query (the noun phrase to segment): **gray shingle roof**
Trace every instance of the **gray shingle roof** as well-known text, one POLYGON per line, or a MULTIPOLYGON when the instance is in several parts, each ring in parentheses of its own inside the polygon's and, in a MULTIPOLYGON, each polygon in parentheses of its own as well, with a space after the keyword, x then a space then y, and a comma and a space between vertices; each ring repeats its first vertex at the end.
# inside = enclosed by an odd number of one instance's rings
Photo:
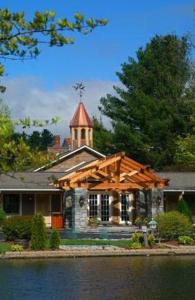
POLYGON ((195 172, 157 172, 157 176, 158 175, 163 178, 168 179, 169 179, 169 183, 167 187, 165 187, 165 190, 195 190, 195 172))
POLYGON ((36 172, 17 172, 19 173, 5 174, 0 174, 0 190, 52 190, 56 188, 52 185, 54 177, 56 178, 56 179, 61 177, 64 176, 64 173, 58 173, 40 172, 34 173, 36 172))

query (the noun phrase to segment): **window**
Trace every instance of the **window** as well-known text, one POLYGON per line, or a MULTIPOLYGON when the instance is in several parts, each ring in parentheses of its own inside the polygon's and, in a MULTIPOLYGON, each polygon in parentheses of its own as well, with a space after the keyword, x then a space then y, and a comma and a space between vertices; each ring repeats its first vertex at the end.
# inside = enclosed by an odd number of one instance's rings
POLYGON ((18 194, 6 194, 5 196, 4 194, 3 207, 4 211, 8 214, 19 214, 20 212, 20 195, 18 194))
POLYGON ((98 205, 97 198, 97 194, 93 194, 89 195, 89 217, 97 217, 98 215, 98 205))
POLYGON ((81 129, 81 138, 82 140, 85 139, 85 129, 81 129))
POLYGON ((126 194, 121 194, 121 220, 124 221, 129 221, 128 206, 128 195, 126 194))
POLYGON ((52 197, 51 202, 52 212, 61 212, 61 195, 59 194, 53 194, 52 197))
POLYGON ((78 138, 78 130, 76 129, 74 129, 74 139, 77 140, 78 138))
POLYGON ((23 194, 22 197, 22 215, 33 215, 35 211, 35 206, 34 195, 32 194, 23 194))
POLYGON ((105 194, 101 194, 101 219, 104 223, 105 220, 105 222, 109 221, 109 195, 105 194))

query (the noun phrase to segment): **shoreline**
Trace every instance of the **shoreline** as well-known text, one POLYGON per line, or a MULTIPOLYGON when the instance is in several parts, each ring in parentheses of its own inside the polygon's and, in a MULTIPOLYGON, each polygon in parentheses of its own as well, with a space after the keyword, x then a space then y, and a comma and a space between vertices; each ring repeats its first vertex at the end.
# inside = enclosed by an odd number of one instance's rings
POLYGON ((132 249, 130 250, 126 249, 114 250, 106 249, 98 250, 72 250, 74 251, 66 250, 58 250, 50 251, 52 250, 37 251, 33 251, 11 252, 7 252, 0 255, 0 260, 7 259, 37 259, 42 258, 40 259, 55 258, 65 258, 94 257, 113 257, 136 256, 168 256, 195 255, 195 247, 191 246, 192 247, 185 246, 185 247, 170 249, 132 249))

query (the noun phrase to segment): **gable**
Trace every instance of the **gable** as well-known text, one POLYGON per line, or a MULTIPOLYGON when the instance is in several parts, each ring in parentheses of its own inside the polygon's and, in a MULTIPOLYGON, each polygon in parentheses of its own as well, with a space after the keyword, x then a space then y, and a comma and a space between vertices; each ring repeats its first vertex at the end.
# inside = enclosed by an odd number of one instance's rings
POLYGON ((104 155, 97 151, 87 146, 83 146, 83 147, 77 149, 66 154, 62 156, 58 159, 52 162, 48 165, 35 170, 35 172, 44 171, 44 170, 48 172, 64 172, 70 169, 88 162, 105 157, 104 155))
POLYGON ((93 190, 97 191, 102 190, 106 191, 111 190, 127 191, 130 190, 141 190, 145 189, 162 188, 167 184, 167 180, 165 180, 158 176, 151 170, 149 166, 145 166, 135 161, 128 157, 122 152, 101 159, 97 159, 87 164, 87 165, 76 170, 73 170, 58 180, 57 187, 60 187, 66 190, 77 188, 84 188, 92 191, 93 190))

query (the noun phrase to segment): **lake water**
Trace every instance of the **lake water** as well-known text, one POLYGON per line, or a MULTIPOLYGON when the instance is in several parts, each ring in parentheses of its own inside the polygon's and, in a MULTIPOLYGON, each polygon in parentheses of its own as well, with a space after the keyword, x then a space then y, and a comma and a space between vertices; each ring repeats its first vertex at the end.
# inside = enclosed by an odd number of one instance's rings
POLYGON ((124 257, 120 258, 116 257, 110 258, 76 258, 40 260, 20 260, 0 261, 0 300, 24 300, 22 299, 35 300, 43 299, 62 300, 121 300, 131 299, 134 300, 156 300, 160 299, 169 300, 179 299, 191 300, 195 299, 195 257, 189 257, 124 257))

